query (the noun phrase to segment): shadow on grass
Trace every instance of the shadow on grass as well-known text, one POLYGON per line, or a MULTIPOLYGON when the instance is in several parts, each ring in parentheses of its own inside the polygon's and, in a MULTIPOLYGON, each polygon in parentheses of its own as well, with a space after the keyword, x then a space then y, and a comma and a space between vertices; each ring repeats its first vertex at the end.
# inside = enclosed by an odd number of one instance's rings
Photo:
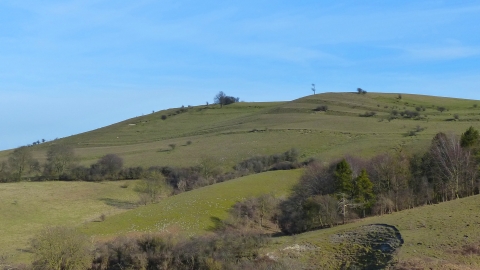
POLYGON ((214 232, 220 230, 225 227, 226 224, 219 218, 214 216, 211 216, 210 219, 212 221, 213 225, 209 226, 207 229, 207 231, 214 232))
POLYGON ((137 207, 137 204, 131 202, 108 198, 101 198, 99 200, 110 206, 112 206, 121 209, 132 209, 137 207))

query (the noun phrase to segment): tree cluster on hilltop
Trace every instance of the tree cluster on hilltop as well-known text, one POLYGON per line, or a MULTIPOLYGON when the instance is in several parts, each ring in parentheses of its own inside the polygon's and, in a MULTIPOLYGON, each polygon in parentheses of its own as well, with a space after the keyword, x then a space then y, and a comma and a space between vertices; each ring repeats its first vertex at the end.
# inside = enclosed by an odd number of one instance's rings
POLYGON ((225 105, 234 104, 232 103, 239 102, 239 98, 238 97, 228 96, 222 91, 220 91, 214 98, 214 102, 215 104, 219 104, 222 108, 225 105))

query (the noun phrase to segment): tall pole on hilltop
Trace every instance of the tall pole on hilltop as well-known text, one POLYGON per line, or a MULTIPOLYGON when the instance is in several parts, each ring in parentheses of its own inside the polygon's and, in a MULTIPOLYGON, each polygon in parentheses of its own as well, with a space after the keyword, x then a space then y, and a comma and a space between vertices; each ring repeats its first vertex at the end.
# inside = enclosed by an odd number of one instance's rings
POLYGON ((314 93, 315 96, 315 90, 316 92, 315 85, 316 84, 312 84, 312 89, 311 89, 314 93))

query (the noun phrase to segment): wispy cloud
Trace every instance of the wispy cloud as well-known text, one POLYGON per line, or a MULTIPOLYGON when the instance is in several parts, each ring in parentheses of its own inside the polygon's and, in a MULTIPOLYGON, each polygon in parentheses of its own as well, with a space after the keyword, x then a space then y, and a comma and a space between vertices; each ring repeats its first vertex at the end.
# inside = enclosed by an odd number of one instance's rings
POLYGON ((458 45, 460 46, 431 46, 422 46, 407 48, 405 50, 407 57, 416 60, 429 60, 433 61, 450 60, 460 59, 465 58, 472 57, 480 55, 480 47, 474 47, 464 46, 458 45))

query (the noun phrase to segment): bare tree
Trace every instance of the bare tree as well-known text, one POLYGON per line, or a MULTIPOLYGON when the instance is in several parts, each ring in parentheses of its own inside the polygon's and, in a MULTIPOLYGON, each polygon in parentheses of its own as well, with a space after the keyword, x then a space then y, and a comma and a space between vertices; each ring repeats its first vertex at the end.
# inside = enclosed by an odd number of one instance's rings
POLYGON ((165 179, 161 173, 153 172, 144 179, 139 182, 135 188, 135 191, 139 192, 140 202, 145 205, 150 202, 152 203, 158 201, 161 197, 165 197, 170 195, 173 189, 166 183, 165 179))
POLYGON ((31 148, 24 146, 16 149, 9 155, 8 162, 9 168, 11 169, 12 175, 15 181, 20 181, 24 175, 30 168, 35 162, 35 160, 32 155, 31 148))
MULTIPOLYGON (((438 180, 445 184, 445 188, 450 190, 450 198, 459 198, 460 186, 462 182, 468 179, 473 182, 476 175, 472 175, 472 167, 474 167, 474 162, 470 151, 461 147, 459 137, 453 134, 447 135, 443 133, 439 133, 435 137, 432 142, 430 149, 430 154, 432 159, 435 175, 438 180)), ((446 198, 449 197, 447 193, 442 195, 446 198)))
POLYGON ((408 158, 404 155, 399 153, 395 155, 385 154, 373 158, 370 165, 369 174, 374 185, 374 189, 377 194, 383 194, 391 198, 394 203, 395 209, 397 211, 401 210, 406 205, 402 205, 408 201, 402 200, 402 195, 407 193, 408 186, 408 182, 411 177, 410 172, 410 166, 408 158))
POLYGON ((73 147, 67 145, 59 144, 52 144, 49 148, 47 152, 47 162, 45 165, 45 173, 48 175, 57 179, 61 175, 69 170, 75 163, 77 159, 76 159, 73 147))
POLYGON ((222 108, 224 104, 225 106, 225 101, 227 96, 226 95, 223 91, 220 91, 214 98, 214 103, 219 104, 222 108))
POLYGON ((122 169, 123 165, 123 159, 119 156, 115 154, 108 154, 104 156, 96 163, 100 166, 99 167, 102 174, 103 175, 111 178, 115 178, 115 175, 122 169))

